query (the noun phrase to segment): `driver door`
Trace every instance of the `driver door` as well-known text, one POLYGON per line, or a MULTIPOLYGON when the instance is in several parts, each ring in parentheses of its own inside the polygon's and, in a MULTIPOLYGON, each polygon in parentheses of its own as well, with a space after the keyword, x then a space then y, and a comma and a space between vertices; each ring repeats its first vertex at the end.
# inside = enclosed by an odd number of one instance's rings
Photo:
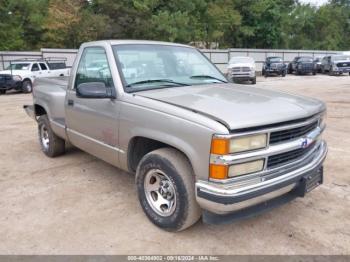
POLYGON ((67 131, 67 135, 71 143, 79 148, 104 160, 114 165, 118 165, 118 162, 120 150, 118 148, 118 120, 120 104, 116 99, 106 98, 83 98, 77 96, 76 89, 80 84, 95 83, 97 88, 115 88, 112 77, 106 53, 104 47, 86 47, 81 55, 75 78, 75 82, 67 91, 65 105, 67 131))
POLYGON ((32 65, 31 72, 33 76, 34 79, 38 77, 41 77, 41 73, 42 73, 40 70, 38 63, 33 63, 32 65))

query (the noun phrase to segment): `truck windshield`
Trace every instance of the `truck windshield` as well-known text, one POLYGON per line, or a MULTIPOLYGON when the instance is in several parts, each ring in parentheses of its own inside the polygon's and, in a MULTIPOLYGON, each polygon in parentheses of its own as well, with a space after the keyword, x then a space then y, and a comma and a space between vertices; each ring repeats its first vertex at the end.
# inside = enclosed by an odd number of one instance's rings
POLYGON ((12 64, 7 67, 6 69, 9 70, 28 70, 30 65, 29 63, 15 63, 17 64, 12 64))
POLYGON ((277 63, 282 63, 283 59, 282 61, 282 58, 276 57, 271 57, 267 59, 270 61, 268 62, 277 63))
POLYGON ((187 47, 169 45, 143 44, 130 44, 126 45, 117 45, 113 46, 113 50, 124 81, 125 88, 127 92, 131 92, 161 88, 207 84, 212 83, 226 83, 227 81, 220 71, 212 64, 197 50, 193 48, 187 47))
POLYGON ((297 60, 300 62, 313 62, 313 58, 311 57, 301 57, 297 60))
POLYGON ((229 62, 229 64, 242 63, 254 63, 254 62, 253 58, 247 57, 232 57, 229 62))

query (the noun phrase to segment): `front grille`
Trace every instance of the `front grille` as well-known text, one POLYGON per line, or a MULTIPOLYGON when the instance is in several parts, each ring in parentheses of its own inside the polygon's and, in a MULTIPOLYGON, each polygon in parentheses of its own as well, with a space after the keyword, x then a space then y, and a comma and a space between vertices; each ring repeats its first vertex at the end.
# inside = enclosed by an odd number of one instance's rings
POLYGON ((339 62, 341 63, 337 63, 337 67, 350 67, 350 62, 339 62))
POLYGON ((314 148, 315 144, 315 142, 308 147, 306 148, 302 148, 283 153, 270 156, 268 158, 267 164, 267 168, 273 168, 278 166, 283 165, 296 160, 302 157, 312 150, 314 148))
POLYGON ((250 72, 250 68, 248 67, 233 67, 232 70, 234 72, 250 72))
POLYGON ((302 64, 302 68, 305 69, 313 69, 313 67, 314 67, 312 63, 305 63, 307 64, 302 64))
POLYGON ((303 136, 310 132, 316 128, 318 124, 318 120, 314 122, 307 125, 290 129, 272 132, 270 135, 270 145, 273 144, 298 138, 303 136))
POLYGON ((276 69, 281 69, 283 66, 283 64, 279 63, 272 63, 271 66, 271 68, 276 69))

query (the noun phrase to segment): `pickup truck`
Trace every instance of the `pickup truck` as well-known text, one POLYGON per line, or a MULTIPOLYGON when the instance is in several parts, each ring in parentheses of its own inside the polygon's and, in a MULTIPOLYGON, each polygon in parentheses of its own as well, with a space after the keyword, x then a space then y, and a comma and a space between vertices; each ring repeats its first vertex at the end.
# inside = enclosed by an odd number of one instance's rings
POLYGON ((286 65, 281 57, 277 57, 273 56, 271 57, 266 57, 265 61, 263 64, 262 71, 262 75, 266 77, 270 76, 271 75, 280 75, 283 77, 285 77, 287 72, 287 67, 286 65))
POLYGON ((324 73, 328 72, 329 75, 341 75, 347 73, 350 75, 350 55, 332 55, 328 56, 325 56, 322 60, 321 69, 322 73, 324 73))
POLYGON ((11 61, 10 65, 5 69, 7 70, 0 71, 0 93, 3 94, 10 90, 23 91, 24 93, 28 93, 32 92, 33 83, 35 79, 51 77, 68 76, 71 70, 67 68, 58 68, 54 65, 65 65, 63 62, 50 64, 50 62, 43 60, 32 61, 26 60, 18 60, 16 61, 11 61))
POLYGON ((41 150, 49 157, 55 157, 64 153, 67 142, 119 168, 134 174, 139 202, 150 221, 161 228, 170 231, 180 231, 194 224, 201 217, 207 223, 225 223, 255 215, 298 197, 304 195, 323 182, 323 164, 327 151, 326 143, 322 138, 325 122, 326 105, 318 100, 255 87, 228 83, 222 73, 198 50, 189 46, 164 42, 128 40, 108 40, 85 43, 81 45, 69 78, 43 79, 36 81, 33 93, 33 105, 24 105, 27 114, 37 121, 41 150))
POLYGON ((233 82, 251 81, 252 84, 256 84, 256 71, 255 73, 256 68, 254 59, 250 57, 232 57, 229 61, 227 68, 227 78, 233 82))
POLYGON ((291 63, 289 63, 288 68, 288 72, 289 74, 296 73, 297 75, 306 74, 313 73, 311 74, 316 75, 316 71, 317 71, 316 65, 313 59, 313 57, 307 56, 297 56, 299 57, 295 57, 291 63))

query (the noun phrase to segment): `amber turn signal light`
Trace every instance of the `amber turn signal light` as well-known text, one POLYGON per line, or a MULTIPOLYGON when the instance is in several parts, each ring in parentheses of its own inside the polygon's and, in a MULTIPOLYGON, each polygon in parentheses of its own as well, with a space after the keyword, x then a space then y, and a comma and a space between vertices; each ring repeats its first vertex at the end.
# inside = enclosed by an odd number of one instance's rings
POLYGON ((209 177, 215 179, 226 179, 228 174, 228 166, 224 165, 222 165, 210 164, 210 172, 209 177))
POLYGON ((226 139, 218 138, 214 138, 212 139, 211 148, 211 153, 214 154, 222 155, 230 153, 229 152, 229 146, 230 140, 226 139))

